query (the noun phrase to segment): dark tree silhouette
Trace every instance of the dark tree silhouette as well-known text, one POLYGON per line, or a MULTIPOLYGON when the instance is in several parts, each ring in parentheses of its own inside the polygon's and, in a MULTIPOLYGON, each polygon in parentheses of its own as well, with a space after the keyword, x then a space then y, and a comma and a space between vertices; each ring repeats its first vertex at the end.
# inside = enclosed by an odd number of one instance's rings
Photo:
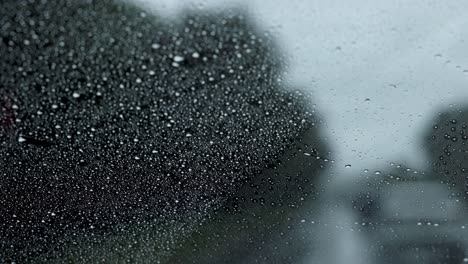
POLYGON ((468 162, 468 109, 464 108, 455 108, 439 113, 432 123, 432 126, 424 137, 425 145, 431 159, 431 166, 436 176, 442 181, 448 184, 453 191, 454 195, 459 196, 465 199, 465 194, 467 190, 468 162))
POLYGON ((104 250, 106 254, 120 255, 123 261, 138 262, 143 253, 133 254, 130 248, 152 243, 147 249, 157 256, 153 260, 161 260, 215 210, 227 209, 236 211, 238 206, 250 214, 261 207, 266 215, 269 210, 262 205, 287 209, 302 203, 296 199, 312 196, 313 188, 312 181, 320 164, 319 160, 309 157, 313 168, 308 175, 289 175, 275 172, 271 167, 280 166, 278 160, 292 154, 286 149, 313 130, 312 148, 323 148, 316 140, 315 126, 320 122, 305 105, 300 94, 286 91, 279 83, 282 59, 269 39, 252 27, 248 19, 237 11, 206 15, 190 15, 175 26, 128 4, 106 0, 51 0, 47 1, 5 0, 0 3, 0 178, 0 262, 44 262, 71 257, 73 262, 98 262, 107 256, 92 258, 72 245, 83 242, 89 250, 96 252, 107 245, 103 239, 113 234, 113 238, 124 237, 125 242, 114 244, 104 250), (151 237, 140 234, 147 229, 151 237))

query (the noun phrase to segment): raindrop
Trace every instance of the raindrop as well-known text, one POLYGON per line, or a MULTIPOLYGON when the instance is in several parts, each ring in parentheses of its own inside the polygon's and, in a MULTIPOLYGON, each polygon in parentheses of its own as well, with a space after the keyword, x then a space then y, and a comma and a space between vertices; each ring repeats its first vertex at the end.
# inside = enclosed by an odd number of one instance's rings
POLYGON ((176 57, 175 55, 173 59, 174 61, 175 62, 181 62, 185 59, 181 56, 176 55, 176 57))

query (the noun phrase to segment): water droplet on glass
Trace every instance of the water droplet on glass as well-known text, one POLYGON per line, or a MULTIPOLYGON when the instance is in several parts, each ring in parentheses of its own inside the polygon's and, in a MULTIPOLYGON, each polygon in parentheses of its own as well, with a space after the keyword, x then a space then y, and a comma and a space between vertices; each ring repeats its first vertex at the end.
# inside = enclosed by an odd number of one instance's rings
POLYGON ((174 61, 175 62, 181 62, 185 59, 181 56, 176 55, 176 57, 175 55, 173 59, 174 61))

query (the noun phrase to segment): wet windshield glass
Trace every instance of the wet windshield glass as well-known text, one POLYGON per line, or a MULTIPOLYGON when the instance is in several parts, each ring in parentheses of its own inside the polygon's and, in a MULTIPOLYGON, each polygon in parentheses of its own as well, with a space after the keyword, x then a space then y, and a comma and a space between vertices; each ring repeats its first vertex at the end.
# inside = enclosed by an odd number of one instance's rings
POLYGON ((252 1, 52 0, 2 0, 0 10, 0 263, 409 263, 468 263, 468 200, 468 56, 465 50, 468 2, 403 1, 391 0, 381 3, 358 0, 348 3, 336 1, 252 1))

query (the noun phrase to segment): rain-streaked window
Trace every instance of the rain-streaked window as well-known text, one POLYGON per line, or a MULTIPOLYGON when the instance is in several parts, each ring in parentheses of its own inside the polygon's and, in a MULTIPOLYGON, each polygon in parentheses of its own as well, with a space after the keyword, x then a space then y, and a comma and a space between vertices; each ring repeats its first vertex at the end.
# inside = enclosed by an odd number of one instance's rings
POLYGON ((356 1, 162 0, 2 0, 0 7, 0 263, 353 263, 357 264, 424 263, 468 264, 468 53, 464 50, 468 39, 468 1, 356 1))

